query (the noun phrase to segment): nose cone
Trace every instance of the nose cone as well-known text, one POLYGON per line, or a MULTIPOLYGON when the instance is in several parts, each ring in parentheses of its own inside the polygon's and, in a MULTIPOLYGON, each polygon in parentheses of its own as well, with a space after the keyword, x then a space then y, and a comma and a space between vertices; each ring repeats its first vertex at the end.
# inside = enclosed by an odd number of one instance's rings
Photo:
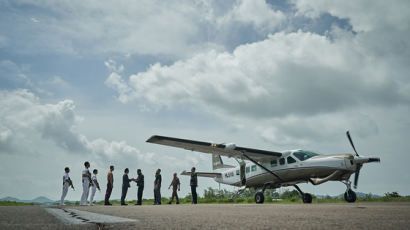
POLYGON ((367 163, 374 162, 380 162, 380 158, 378 157, 364 157, 358 156, 360 157, 355 157, 354 162, 357 164, 367 163))
POLYGON ((369 161, 367 162, 380 162, 380 158, 378 157, 369 157, 369 161))

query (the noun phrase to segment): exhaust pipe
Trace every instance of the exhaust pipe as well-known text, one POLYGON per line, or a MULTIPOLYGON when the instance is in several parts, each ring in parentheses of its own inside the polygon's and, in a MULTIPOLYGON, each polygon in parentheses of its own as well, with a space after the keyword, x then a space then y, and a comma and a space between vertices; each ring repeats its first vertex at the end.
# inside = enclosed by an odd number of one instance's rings
POLYGON ((310 178, 309 181, 314 185, 318 185, 328 181, 336 178, 341 174, 341 170, 338 170, 334 172, 328 176, 324 178, 310 178))

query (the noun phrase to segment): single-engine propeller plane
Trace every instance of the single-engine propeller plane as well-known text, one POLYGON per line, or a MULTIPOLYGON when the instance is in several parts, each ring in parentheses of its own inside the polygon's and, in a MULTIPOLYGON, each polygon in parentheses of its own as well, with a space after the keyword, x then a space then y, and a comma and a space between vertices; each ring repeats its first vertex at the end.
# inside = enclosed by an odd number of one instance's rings
MULTIPOLYGON (((357 188, 358 180, 360 171, 364 163, 375 162, 380 162, 380 158, 359 156, 356 150, 348 130, 346 134, 355 154, 344 154, 322 155, 311 151, 301 150, 288 150, 279 152, 240 147, 233 144, 220 144, 155 135, 148 139, 147 142, 180 148, 188 150, 212 154, 213 172, 195 172, 198 176, 215 178, 213 179, 217 182, 238 187, 242 187, 242 191, 247 188, 262 189, 255 194, 255 203, 264 203, 264 189, 277 188, 284 186, 294 186, 300 194, 304 203, 312 203, 312 198, 311 194, 302 192, 297 184, 310 182, 314 185, 318 185, 328 181, 339 181, 345 184, 347 188, 343 196, 347 202, 356 202, 356 193, 352 190, 350 178, 352 174, 355 174, 353 188, 357 188), (239 165, 235 166, 227 165, 223 163, 221 156, 232 157, 236 159, 239 165)), ((183 171, 181 175, 191 175, 190 172, 183 171)))

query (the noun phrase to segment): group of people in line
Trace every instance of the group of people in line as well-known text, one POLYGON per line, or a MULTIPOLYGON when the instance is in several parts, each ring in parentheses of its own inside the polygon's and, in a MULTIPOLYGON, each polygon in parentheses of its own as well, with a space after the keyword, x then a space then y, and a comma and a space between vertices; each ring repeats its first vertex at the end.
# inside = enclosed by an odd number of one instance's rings
MULTIPOLYGON (((90 164, 87 160, 84 164, 85 168, 82 172, 82 184, 83 190, 80 203, 83 206, 87 205, 94 206, 94 198, 97 188, 100 192, 101 190, 99 183, 97 179, 98 170, 94 169, 92 175, 90 172, 90 164), (91 187, 91 194, 89 204, 88 200, 90 189, 91 187)), ((142 199, 144 187, 144 176, 142 173, 141 169, 137 169, 137 178, 128 178, 129 170, 130 169, 126 168, 123 175, 121 199, 121 205, 126 205, 125 200, 128 190, 132 181, 136 183, 138 188, 137 193, 137 203, 134 205, 142 205, 142 199)), ((155 174, 154 187, 154 205, 161 205, 161 186, 162 180, 161 173, 161 169, 157 169, 155 174)), ((109 201, 114 185, 114 179, 113 175, 114 167, 112 164, 107 174, 107 185, 104 203, 106 205, 112 205, 109 201)), ((68 192, 69 187, 74 188, 73 183, 69 176, 70 170, 67 166, 63 178, 63 187, 60 205, 64 205, 64 200, 68 192)), ((179 204, 179 199, 177 191, 180 191, 180 182, 176 172, 175 174, 174 172, 172 181, 168 188, 169 190, 172 186, 172 196, 168 204, 171 204, 176 197, 176 204, 179 204)), ((197 196, 196 189, 198 185, 197 176, 195 172, 195 166, 191 170, 191 176, 190 183, 192 198, 192 204, 197 204, 197 196)))

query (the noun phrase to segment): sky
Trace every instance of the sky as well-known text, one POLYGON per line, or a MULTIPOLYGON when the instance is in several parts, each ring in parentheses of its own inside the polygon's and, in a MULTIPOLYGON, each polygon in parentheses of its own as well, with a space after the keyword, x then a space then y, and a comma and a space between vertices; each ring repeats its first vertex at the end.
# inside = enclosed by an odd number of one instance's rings
MULTIPOLYGON (((291 149, 307 149, 327 154, 353 152, 344 132, 349 129, 359 155, 381 157, 381 164, 366 164, 361 171, 358 191, 382 195, 387 192, 395 191, 405 195, 410 194, 409 148, 410 124, 410 2, 406 0, 388 1, 361 0, 357 1, 295 0, 282 1, 240 0, 100 1, 0 0, 0 197, 11 196, 29 200, 41 195, 56 200, 60 198, 64 167, 69 166, 76 191, 69 190, 67 200, 79 200, 81 195, 81 173, 84 161, 89 161, 92 169, 99 169, 98 179, 105 191, 108 165, 115 165, 113 199, 119 199, 123 170, 130 167, 130 177, 136 177, 136 169, 140 167, 145 175, 145 197, 151 199, 155 170, 161 167, 163 178, 162 196, 171 196, 171 191, 166 189, 172 178, 172 173, 187 170, 194 166, 200 171, 211 171, 211 155, 145 143, 151 135, 163 135, 219 143, 235 143, 239 146, 276 151, 291 149)), ((330 182, 319 186, 301 184, 302 190, 316 194, 338 195, 346 190, 341 182, 330 182)), ((200 178, 198 192, 208 187, 218 188, 218 184, 209 178, 200 178)), ((181 196, 189 193, 189 178, 180 175, 182 185, 181 196)), ((136 199, 136 187, 133 183, 128 200, 136 199)), ((96 200, 104 199, 104 191, 96 194, 96 200)), ((234 165, 233 159, 223 159, 234 165)), ((232 186, 220 186, 233 191, 232 186)))

